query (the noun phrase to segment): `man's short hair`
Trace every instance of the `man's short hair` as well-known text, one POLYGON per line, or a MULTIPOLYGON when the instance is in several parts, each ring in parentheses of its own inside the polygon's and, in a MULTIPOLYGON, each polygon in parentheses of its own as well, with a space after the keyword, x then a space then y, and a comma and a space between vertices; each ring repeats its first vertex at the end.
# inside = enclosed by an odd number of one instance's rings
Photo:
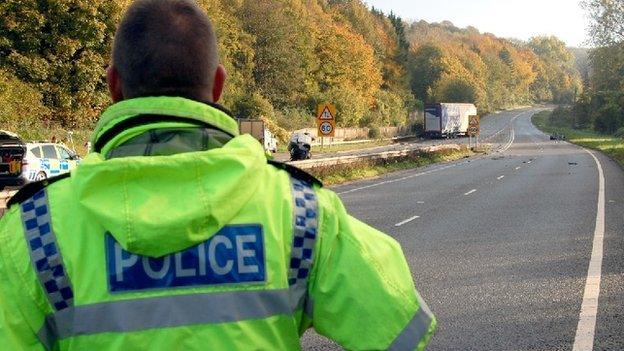
POLYGON ((136 0, 130 6, 117 29, 113 49, 113 64, 121 77, 124 98, 151 96, 179 96, 201 101, 211 97, 205 95, 211 93, 216 70, 219 62, 216 36, 211 23, 205 12, 193 0, 136 0))

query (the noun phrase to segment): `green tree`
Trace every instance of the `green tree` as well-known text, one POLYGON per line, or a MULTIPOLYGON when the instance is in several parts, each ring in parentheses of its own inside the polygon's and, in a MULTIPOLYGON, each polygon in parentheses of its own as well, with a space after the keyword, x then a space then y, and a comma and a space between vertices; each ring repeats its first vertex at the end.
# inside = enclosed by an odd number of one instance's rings
POLYGON ((417 49, 413 56, 411 65, 412 69, 412 78, 411 87, 415 96, 422 101, 429 101, 430 97, 428 93, 433 85, 437 82, 444 70, 444 66, 442 64, 443 52, 439 47, 433 44, 425 44, 417 49))
POLYGON ((0 66, 21 80, 36 87, 41 92, 44 104, 50 109, 55 118, 67 126, 87 125, 97 118, 98 112, 109 103, 105 86, 104 69, 109 61, 111 40, 121 9, 116 2, 103 0, 75 0, 71 1, 55 0, 40 1, 30 0, 5 0, 0 3, 0 66))

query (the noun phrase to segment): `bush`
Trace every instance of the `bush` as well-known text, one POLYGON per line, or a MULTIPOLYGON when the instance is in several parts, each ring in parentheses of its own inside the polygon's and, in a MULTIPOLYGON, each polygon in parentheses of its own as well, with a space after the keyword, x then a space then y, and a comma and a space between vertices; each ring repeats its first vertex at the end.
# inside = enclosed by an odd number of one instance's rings
POLYGON ((305 128, 311 128, 315 126, 315 120, 314 113, 306 109, 302 108, 286 108, 281 110, 276 111, 275 116, 275 120, 278 125, 283 128, 289 131, 299 130, 305 128))
POLYGON ((614 135, 619 138, 620 138, 624 139, 624 127, 619 128, 617 131, 616 131, 614 135))
POLYGON ((275 113, 272 105, 264 96, 256 92, 244 97, 235 102, 232 108, 232 112, 237 118, 254 119, 259 119, 263 117, 272 118, 275 113))
POLYGON ((368 136, 371 139, 379 139, 381 136, 381 131, 378 125, 373 125, 369 127, 368 136))
POLYGON ((616 104, 611 102, 597 111, 595 119, 595 129, 600 132, 607 133, 614 133, 624 126, 624 123, 622 113, 622 109, 616 104))
POLYGON ((422 136, 424 132, 424 126, 421 122, 417 122, 419 123, 416 123, 411 126, 411 133, 417 136, 422 136))
POLYGON ((25 83, 16 78, 12 75, 0 69, 0 125, 1 129, 7 129, 19 133, 23 131, 35 128, 41 119, 48 117, 50 111, 44 106, 41 93, 37 90, 35 86, 25 83))
POLYGON ((562 107, 558 107, 554 109, 550 117, 550 122, 553 126, 560 127, 574 127, 574 118, 572 112, 569 108, 562 107))

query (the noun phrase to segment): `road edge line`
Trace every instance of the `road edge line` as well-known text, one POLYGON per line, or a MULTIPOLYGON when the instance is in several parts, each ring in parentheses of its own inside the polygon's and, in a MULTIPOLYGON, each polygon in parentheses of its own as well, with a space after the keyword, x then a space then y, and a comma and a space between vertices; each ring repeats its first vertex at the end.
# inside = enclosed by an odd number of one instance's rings
POLYGON ((598 158, 590 151, 584 148, 583 150, 590 154, 596 163, 599 175, 599 185, 596 220, 591 258, 590 260, 578 324, 573 347, 573 351, 589 351, 593 350, 598 309, 598 303, 600 291, 601 276, 604 248, 605 216, 605 180, 603 168, 598 158))

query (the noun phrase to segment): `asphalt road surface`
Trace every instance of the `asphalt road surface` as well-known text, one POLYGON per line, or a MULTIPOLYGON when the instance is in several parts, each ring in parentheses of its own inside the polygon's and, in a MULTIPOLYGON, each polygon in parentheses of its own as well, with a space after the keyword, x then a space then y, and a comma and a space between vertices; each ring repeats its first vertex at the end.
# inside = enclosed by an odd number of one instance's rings
MULTIPOLYGON (((615 162, 596 152, 592 154, 579 147, 563 142, 551 141, 531 124, 530 118, 536 110, 526 109, 506 112, 483 121, 483 133, 493 145, 495 152, 486 156, 397 173, 379 179, 356 182, 334 188, 354 216, 389 234, 401 243, 418 289, 438 318, 438 330, 427 350, 572 350, 576 340, 576 350, 595 350, 624 350, 624 200, 624 174, 615 162), (604 192, 599 190, 600 175, 598 161, 604 177, 604 192), (603 197, 604 211, 598 204, 603 197), (593 267, 588 281, 590 261, 593 267)), ((303 341, 303 350, 340 350, 337 345, 313 332, 307 332, 303 341)))

